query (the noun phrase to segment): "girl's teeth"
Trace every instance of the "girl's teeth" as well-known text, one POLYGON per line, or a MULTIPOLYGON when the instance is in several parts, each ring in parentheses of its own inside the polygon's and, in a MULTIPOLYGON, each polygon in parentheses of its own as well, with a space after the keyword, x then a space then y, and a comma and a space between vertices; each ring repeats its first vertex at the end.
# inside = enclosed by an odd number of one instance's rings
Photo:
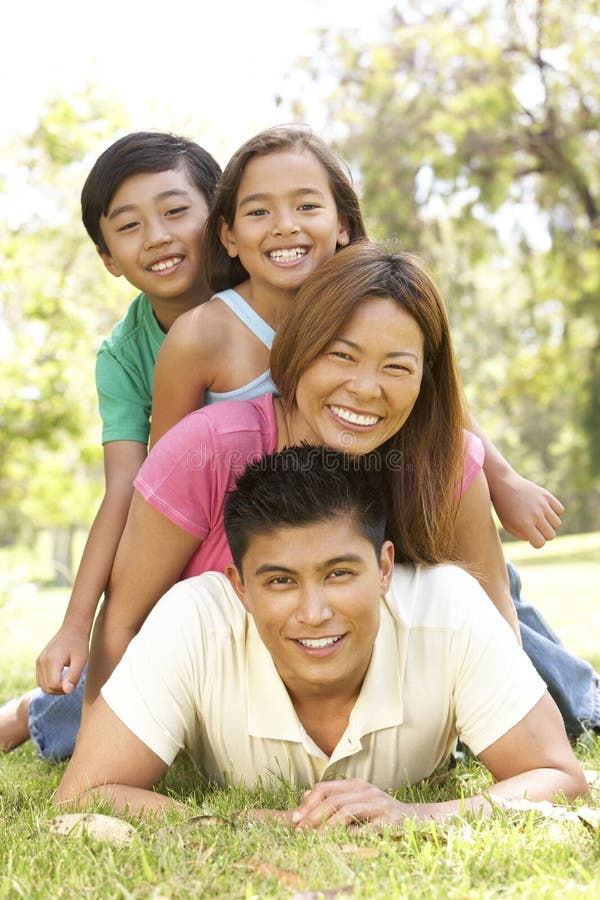
POLYGON ((378 422, 380 417, 376 416, 360 415, 349 410, 335 406, 330 406, 331 410, 340 418, 352 424, 367 426, 373 425, 378 422))
POLYGON ((341 636, 337 636, 335 637, 330 637, 319 639, 299 639, 299 642, 303 645, 310 648, 320 648, 324 647, 329 646, 335 643, 339 640, 341 636))
POLYGON ((303 248, 291 248, 289 249, 274 250, 269 253, 269 257, 274 260, 280 262, 286 262, 298 259, 306 255, 307 251, 303 248))

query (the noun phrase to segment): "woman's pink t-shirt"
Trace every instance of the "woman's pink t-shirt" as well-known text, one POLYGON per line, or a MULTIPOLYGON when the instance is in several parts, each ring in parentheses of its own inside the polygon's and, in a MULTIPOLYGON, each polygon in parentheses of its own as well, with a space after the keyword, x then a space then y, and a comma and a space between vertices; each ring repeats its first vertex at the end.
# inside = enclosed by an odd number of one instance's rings
POLYGON ((226 494, 234 489, 236 480, 249 462, 276 449, 277 431, 273 400, 273 395, 269 393, 253 400, 241 401, 223 401, 192 412, 165 434, 155 445, 142 466, 134 482, 135 487, 148 503, 179 527, 200 539, 202 543, 185 568, 182 579, 200 574, 205 571, 223 571, 232 560, 223 525, 223 509, 226 494))
MULTIPOLYGON (((252 400, 224 401, 192 412, 163 436, 148 455, 134 482, 135 487, 148 503, 175 524, 202 541, 183 572, 182 579, 208 571, 223 571, 232 560, 223 525, 223 508, 227 493, 234 489, 237 477, 251 460, 273 452, 277 445, 277 429, 272 393, 252 400)), ((466 490, 482 468, 484 452, 482 443, 473 433, 465 431, 466 449, 462 491, 466 490)))

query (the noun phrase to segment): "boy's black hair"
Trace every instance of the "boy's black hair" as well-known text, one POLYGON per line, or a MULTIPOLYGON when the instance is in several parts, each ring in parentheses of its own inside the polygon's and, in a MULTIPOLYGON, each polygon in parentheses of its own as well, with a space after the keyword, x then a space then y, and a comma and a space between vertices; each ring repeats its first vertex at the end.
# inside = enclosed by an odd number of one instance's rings
POLYGON ((100 228, 100 218, 107 213, 114 195, 125 179, 136 174, 161 172, 182 167, 209 204, 221 174, 220 166, 206 150, 192 140, 173 134, 158 132, 135 132, 118 139, 100 155, 87 177, 81 193, 82 221, 91 239, 102 252, 109 253, 100 228))
POLYGON ((386 505, 381 472, 370 456, 353 456, 321 446, 304 444, 265 455, 249 464, 237 480, 235 489, 227 495, 224 510, 224 525, 233 560, 240 574, 243 559, 253 535, 270 533, 280 528, 312 525, 342 516, 352 518, 357 528, 371 543, 379 557, 385 534, 386 505))

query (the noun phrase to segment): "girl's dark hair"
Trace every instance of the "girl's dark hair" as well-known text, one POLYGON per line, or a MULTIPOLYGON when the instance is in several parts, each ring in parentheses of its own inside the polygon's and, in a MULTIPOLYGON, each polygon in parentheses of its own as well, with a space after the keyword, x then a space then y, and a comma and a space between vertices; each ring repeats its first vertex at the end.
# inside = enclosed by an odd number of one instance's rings
POLYGON ((204 255, 207 280, 213 292, 235 287, 250 276, 238 258, 230 258, 220 239, 220 228, 223 221, 231 228, 234 221, 239 187, 247 164, 253 157, 291 150, 304 150, 312 152, 326 170, 339 216, 346 221, 351 241, 367 237, 358 199, 353 187, 350 176, 339 159, 323 140, 316 136, 307 125, 281 125, 263 131, 245 142, 234 154, 226 166, 212 201, 204 232, 204 255))
POLYGON ((215 189, 221 173, 220 166, 206 150, 192 140, 168 133, 156 132, 135 132, 118 139, 99 156, 87 177, 81 195, 82 221, 91 239, 102 252, 109 253, 100 228, 101 217, 107 214, 112 199, 123 182, 129 177, 137 174, 160 172, 183 167, 190 179, 210 204, 215 189))
POLYGON ((392 254, 367 241, 359 241, 344 248, 318 268, 300 288, 279 329, 271 351, 271 373, 287 409, 294 407, 298 383, 303 374, 326 349, 362 301, 371 297, 391 298, 412 316, 421 329, 424 339, 424 365, 420 392, 412 412, 400 430, 377 451, 382 469, 386 474, 388 498, 388 537, 394 542, 398 561, 433 564, 450 558, 454 536, 454 519, 464 463, 464 431, 466 410, 444 302, 431 276, 421 260, 408 253, 392 254))

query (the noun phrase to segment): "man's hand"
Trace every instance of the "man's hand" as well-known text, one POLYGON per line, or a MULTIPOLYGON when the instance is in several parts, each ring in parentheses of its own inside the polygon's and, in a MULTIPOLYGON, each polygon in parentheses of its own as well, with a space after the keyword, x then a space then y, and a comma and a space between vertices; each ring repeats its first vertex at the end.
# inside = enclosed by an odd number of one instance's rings
POLYGON ((501 485, 495 484, 492 493, 493 505, 503 527, 516 538, 527 541, 537 550, 554 538, 561 524, 561 517, 565 509, 560 501, 544 488, 520 476, 513 469, 509 478, 502 480, 501 485))
POLYGON ((295 827, 320 829, 340 825, 348 825, 368 822, 374 825, 392 824, 407 818, 417 817, 417 812, 412 805, 401 803, 384 791, 361 779, 319 782, 305 793, 302 802, 292 813, 291 821, 295 827))
POLYGON ((70 694, 76 687, 88 657, 88 635, 71 626, 63 625, 42 651, 36 662, 36 676, 38 685, 47 693, 54 694, 70 694), (65 666, 68 670, 62 675, 65 666))

